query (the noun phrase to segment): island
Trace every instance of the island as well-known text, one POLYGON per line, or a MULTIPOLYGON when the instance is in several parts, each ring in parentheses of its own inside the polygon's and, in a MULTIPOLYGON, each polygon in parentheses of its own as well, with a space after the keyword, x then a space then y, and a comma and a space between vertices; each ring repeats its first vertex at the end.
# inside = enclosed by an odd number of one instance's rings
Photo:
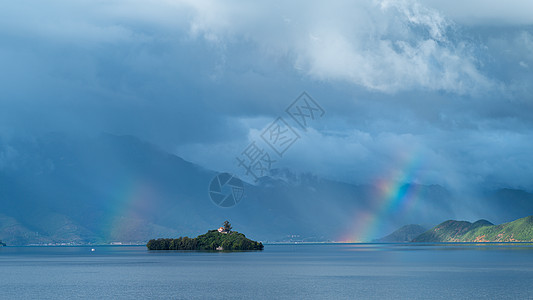
POLYGON ((3 247, 7 245, 1 241, 3 240, 0 240, 0 247, 3 247))
POLYGON ((210 230, 206 233, 195 238, 184 237, 180 237, 176 239, 168 238, 152 239, 147 244, 147 248, 150 250, 221 250, 227 251, 242 250, 263 250, 264 246, 261 242, 257 242, 249 239, 243 234, 232 230, 231 224, 227 221, 225 221, 222 227, 217 230, 210 230))

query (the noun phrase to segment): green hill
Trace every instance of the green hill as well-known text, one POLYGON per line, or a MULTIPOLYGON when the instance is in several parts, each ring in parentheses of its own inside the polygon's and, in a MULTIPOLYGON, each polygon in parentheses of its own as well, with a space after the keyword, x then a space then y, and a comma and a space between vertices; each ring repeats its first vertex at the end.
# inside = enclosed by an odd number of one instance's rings
POLYGON ((147 248, 150 250, 263 250, 264 247, 262 243, 250 240, 244 234, 229 230, 226 232, 221 233, 216 230, 210 230, 206 233, 195 238, 183 237, 176 239, 156 239, 150 240, 147 244, 147 248))
POLYGON ((533 242, 533 215, 510 222, 498 225, 495 225, 485 220, 480 220, 473 223, 462 221, 448 220, 423 233, 414 239, 413 242, 533 242))
POLYGON ((421 234, 427 231, 428 227, 424 227, 420 225, 414 224, 410 224, 402 227, 390 234, 384 237, 379 239, 373 240, 373 242, 380 243, 396 243, 409 242, 421 234))

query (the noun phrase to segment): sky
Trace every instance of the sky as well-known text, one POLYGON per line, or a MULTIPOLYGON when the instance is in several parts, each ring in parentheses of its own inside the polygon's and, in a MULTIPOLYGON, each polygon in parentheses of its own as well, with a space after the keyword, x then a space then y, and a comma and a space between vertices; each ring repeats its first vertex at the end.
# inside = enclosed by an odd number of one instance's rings
MULTIPOLYGON (((473 189, 506 187, 533 190, 533 65, 533 3, 529 1, 409 1, 376 0, 350 1, 193 1, 183 0, 34 1, 20 0, 3 3, 0 15, 0 137, 7 141, 16 137, 58 132, 80 135, 96 135, 102 132, 137 136, 179 156, 210 169, 243 173, 234 160, 277 117, 287 118, 285 110, 304 90, 324 109, 324 115, 298 131, 301 137, 274 166, 352 183, 370 183, 392 177, 403 181, 409 168, 409 180, 422 184, 438 184, 459 192, 468 192, 473 189)), ((8 159, 7 155, 0 155, 0 165, 8 159)))

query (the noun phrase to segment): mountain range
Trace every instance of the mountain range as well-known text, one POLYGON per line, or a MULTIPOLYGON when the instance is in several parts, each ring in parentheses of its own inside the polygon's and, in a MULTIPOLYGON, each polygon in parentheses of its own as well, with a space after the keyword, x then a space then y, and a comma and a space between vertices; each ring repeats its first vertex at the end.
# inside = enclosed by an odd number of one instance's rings
POLYGON ((401 243, 410 242, 414 239, 422 234, 428 230, 429 227, 416 224, 409 224, 402 227, 390 234, 382 238, 373 240, 373 242, 380 243, 401 243))
MULTIPOLYGON (((236 230, 247 232, 252 239, 263 241, 339 241, 342 236, 353 231, 360 216, 371 215, 379 216, 381 221, 377 234, 397 228, 402 224, 422 223, 431 224, 434 220, 454 217, 467 206, 472 209, 472 203, 465 204, 446 188, 438 185, 422 185, 406 181, 399 189, 416 189, 417 205, 402 213, 388 212, 384 213, 377 198, 382 192, 378 186, 371 184, 357 184, 328 179, 310 174, 297 174, 285 169, 272 170, 270 176, 261 178, 256 184, 244 184, 245 196, 239 204, 230 208, 220 208, 211 201, 208 194, 209 183, 218 173, 183 159, 135 137, 104 134, 94 137, 74 137, 59 132, 35 137, 1 139, 0 144, 0 239, 9 245, 52 244, 146 243, 149 239, 161 237, 196 236, 220 224, 225 220, 230 220, 236 230)), ((515 219, 533 211, 533 194, 526 191, 509 189, 499 189, 485 192, 485 201, 474 208, 479 214, 503 221, 515 219)))
POLYGON ((421 234, 412 240, 414 242, 533 242, 533 216, 529 216, 514 221, 498 225, 495 225, 486 220, 479 220, 473 223, 462 221, 448 220, 421 234))

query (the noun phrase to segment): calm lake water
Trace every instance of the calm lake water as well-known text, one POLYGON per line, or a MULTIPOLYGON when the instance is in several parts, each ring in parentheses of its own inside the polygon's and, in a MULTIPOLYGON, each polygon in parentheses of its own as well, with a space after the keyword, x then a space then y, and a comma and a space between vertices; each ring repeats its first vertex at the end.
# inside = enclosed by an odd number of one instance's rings
POLYGON ((260 252, 232 252, 228 253, 190 252, 152 252, 143 247, 94 247, 95 251, 91 253, 91 247, 10 247, 0 248, 0 298, 49 299, 84 298, 98 299, 105 298, 141 298, 204 299, 221 298, 244 299, 258 298, 335 299, 399 299, 533 299, 533 245, 423 245, 401 244, 388 245, 380 244, 325 244, 301 245, 266 245, 265 250, 260 252))

